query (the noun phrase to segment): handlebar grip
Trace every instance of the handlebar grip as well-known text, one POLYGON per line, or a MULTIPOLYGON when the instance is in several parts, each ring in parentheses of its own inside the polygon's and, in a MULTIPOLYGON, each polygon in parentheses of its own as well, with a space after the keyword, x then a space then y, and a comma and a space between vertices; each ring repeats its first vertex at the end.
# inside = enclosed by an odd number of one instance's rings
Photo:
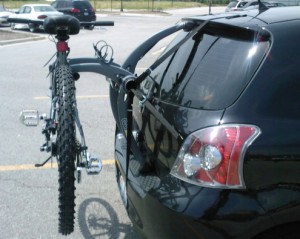
POLYGON ((97 21, 93 22, 80 22, 80 25, 83 26, 114 26, 114 21, 97 21))

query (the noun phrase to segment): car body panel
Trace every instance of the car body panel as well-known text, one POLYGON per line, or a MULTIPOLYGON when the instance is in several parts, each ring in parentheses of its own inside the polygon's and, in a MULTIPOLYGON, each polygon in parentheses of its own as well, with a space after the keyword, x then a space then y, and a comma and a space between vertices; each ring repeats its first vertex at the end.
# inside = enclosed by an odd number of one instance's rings
MULTIPOLYGON (((115 150, 118 181, 120 177, 127 178, 127 196, 123 196, 130 217, 136 227, 146 238, 252 238, 265 232, 272 233, 273 228, 293 225, 292 235, 296 236, 300 219, 300 124, 299 101, 300 49, 296 40, 300 38, 300 7, 286 7, 284 8, 271 8, 265 11, 253 10, 242 14, 238 13, 193 17, 185 20, 200 24, 209 21, 208 28, 203 28, 201 44, 205 44, 205 34, 215 34, 218 38, 227 37, 229 41, 238 41, 247 31, 256 32, 253 44, 262 44, 267 43, 267 47, 262 48, 263 54, 261 58, 256 58, 257 63, 253 69, 248 80, 234 99, 225 104, 219 104, 220 108, 191 107, 192 103, 182 105, 180 92, 164 98, 168 93, 161 83, 149 100, 160 116, 154 114, 143 105, 141 98, 135 97, 133 103, 133 132, 132 153, 127 167, 126 137, 117 128, 115 150), (186 137, 195 131, 212 126, 233 124, 249 124, 258 127, 261 133, 248 147, 242 157, 243 178, 245 183, 245 189, 235 189, 213 188, 191 184, 174 177, 170 172, 182 144, 186 137), (179 133, 180 137, 174 136, 160 118, 163 118, 179 133), (157 96, 161 90, 161 97, 157 96), (139 153, 135 153, 137 148, 139 153)), ((152 82, 159 79, 154 70, 151 78, 143 82, 138 90, 148 97, 152 82)), ((169 70, 176 72, 180 65, 173 67, 173 62, 161 69, 165 77, 169 70)), ((170 75, 167 83, 174 87, 180 77, 170 75)), ((191 59, 182 57, 183 65, 191 59)), ((231 88, 224 87, 224 91, 231 92, 231 88)), ((212 51, 215 45, 211 45, 208 51, 212 51)), ((248 57, 254 53, 251 48, 248 57)), ((203 60, 210 53, 205 52, 203 60)), ((246 36, 242 41, 250 41, 246 36)), ((193 99, 194 95, 187 95, 187 97, 193 99)), ((192 81, 190 76, 187 85, 192 81)), ((188 43, 181 48, 186 49, 188 43)), ((221 92, 220 97, 227 93, 221 92)), ((216 64, 215 71, 219 70, 216 64)), ((231 60, 228 55, 227 60, 231 60)))

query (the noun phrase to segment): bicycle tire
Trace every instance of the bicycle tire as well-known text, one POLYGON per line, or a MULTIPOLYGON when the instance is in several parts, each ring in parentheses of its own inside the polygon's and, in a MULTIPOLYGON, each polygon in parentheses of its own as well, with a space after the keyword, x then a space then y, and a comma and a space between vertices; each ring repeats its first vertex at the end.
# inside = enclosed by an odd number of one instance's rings
POLYGON ((75 119, 74 109, 75 101, 75 86, 71 68, 67 65, 58 65, 55 70, 55 75, 58 95, 57 116, 58 114, 57 137, 56 143, 57 145, 57 156, 59 176, 58 180, 59 184, 59 196, 58 200, 59 206, 59 233, 66 235, 72 233, 74 229, 75 209, 75 171, 76 149, 76 142, 75 119))

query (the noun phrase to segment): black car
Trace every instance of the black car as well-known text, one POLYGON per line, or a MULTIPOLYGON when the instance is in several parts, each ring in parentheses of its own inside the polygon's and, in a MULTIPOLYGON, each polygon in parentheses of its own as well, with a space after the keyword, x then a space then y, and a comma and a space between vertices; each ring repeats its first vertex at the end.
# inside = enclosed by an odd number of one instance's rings
POLYGON ((111 99, 113 111, 117 124, 115 143, 115 151, 118 185, 129 215, 135 227, 145 238, 205 238, 209 239, 228 238, 300 238, 300 58, 300 7, 287 7, 283 8, 258 9, 243 13, 199 16, 183 19, 187 27, 181 30, 162 55, 172 53, 166 60, 149 70, 150 75, 135 87, 134 91, 132 118, 130 110, 126 113, 120 105, 124 104, 124 96, 117 101, 119 89, 111 89, 111 99))
POLYGON ((81 22, 88 22, 95 21, 96 19, 95 9, 94 9, 89 1, 73 0, 60 0, 53 2, 51 5, 60 12, 64 13, 65 14, 71 15, 75 17, 81 22))

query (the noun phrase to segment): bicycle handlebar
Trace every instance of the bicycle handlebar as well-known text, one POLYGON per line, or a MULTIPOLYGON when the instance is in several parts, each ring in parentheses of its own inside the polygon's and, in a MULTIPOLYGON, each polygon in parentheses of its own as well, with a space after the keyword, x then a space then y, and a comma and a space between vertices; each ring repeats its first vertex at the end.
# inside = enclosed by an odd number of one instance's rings
MULTIPOLYGON (((43 25, 44 21, 42 20, 34 20, 18 18, 8 18, 8 20, 6 21, 13 23, 28 24, 33 23, 31 24, 43 25)), ((92 22, 80 22, 80 26, 114 26, 114 22, 112 21, 96 21, 92 22)))
POLYGON ((80 22, 80 25, 83 26, 114 26, 114 22, 112 21, 96 21, 94 22, 80 22))

